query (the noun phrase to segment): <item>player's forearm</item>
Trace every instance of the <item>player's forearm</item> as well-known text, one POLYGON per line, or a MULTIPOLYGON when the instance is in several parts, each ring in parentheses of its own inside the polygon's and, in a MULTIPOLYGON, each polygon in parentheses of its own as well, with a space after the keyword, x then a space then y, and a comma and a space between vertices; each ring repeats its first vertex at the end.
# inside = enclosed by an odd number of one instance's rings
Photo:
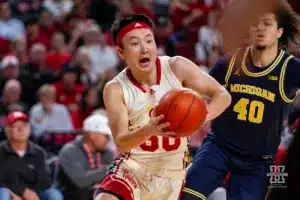
POLYGON ((132 131, 128 131, 127 133, 121 134, 117 137, 116 142, 118 149, 121 153, 124 152, 128 151, 144 143, 150 137, 149 133, 150 131, 148 127, 147 126, 143 126, 145 127, 142 127, 132 131))
POLYGON ((219 92, 214 94, 211 99, 211 101, 208 105, 207 109, 208 109, 207 121, 215 119, 217 117, 226 110, 226 109, 231 103, 231 96, 226 89, 224 89, 219 92))

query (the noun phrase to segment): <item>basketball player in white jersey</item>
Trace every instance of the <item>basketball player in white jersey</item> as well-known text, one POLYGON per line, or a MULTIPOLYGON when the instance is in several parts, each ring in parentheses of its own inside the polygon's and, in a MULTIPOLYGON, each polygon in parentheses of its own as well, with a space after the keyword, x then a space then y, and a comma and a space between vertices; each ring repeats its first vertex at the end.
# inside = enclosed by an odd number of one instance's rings
POLYGON ((185 178, 185 171, 186 165, 184 160, 187 150, 187 138, 179 138, 167 137, 175 133, 162 131, 169 126, 169 122, 159 123, 163 116, 154 117, 150 111, 156 106, 163 95, 172 89, 184 87, 190 88, 202 95, 209 97, 211 100, 208 106, 208 115, 207 120, 213 119, 222 113, 230 105, 231 97, 224 87, 207 74, 203 72, 192 62, 182 57, 157 56, 157 47, 154 38, 153 25, 150 19, 143 15, 133 15, 114 22, 112 29, 113 37, 118 54, 127 64, 127 68, 105 86, 104 91, 104 99, 110 125, 114 139, 119 149, 124 155, 117 159, 95 194, 95 200, 175 200, 179 198, 185 178))

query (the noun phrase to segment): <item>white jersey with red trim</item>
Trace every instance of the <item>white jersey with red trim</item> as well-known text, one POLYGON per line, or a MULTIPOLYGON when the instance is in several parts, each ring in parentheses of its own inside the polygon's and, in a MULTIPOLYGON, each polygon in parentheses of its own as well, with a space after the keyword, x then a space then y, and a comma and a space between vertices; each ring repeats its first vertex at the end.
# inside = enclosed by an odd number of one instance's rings
MULTIPOLYGON (((121 84, 126 105, 129 117, 129 130, 133 130, 148 123, 150 119, 150 112, 153 107, 158 104, 162 96, 172 89, 183 87, 175 75, 170 69, 169 62, 170 57, 167 56, 157 57, 156 63, 157 71, 157 84, 153 86, 147 91, 135 80, 129 68, 124 69, 115 79, 121 84)), ((143 144, 138 147, 131 150, 130 153, 130 158, 138 162, 154 168, 176 170, 182 170, 184 167, 184 160, 188 147, 188 143, 187 138, 174 138, 158 136, 153 136, 143 144)))

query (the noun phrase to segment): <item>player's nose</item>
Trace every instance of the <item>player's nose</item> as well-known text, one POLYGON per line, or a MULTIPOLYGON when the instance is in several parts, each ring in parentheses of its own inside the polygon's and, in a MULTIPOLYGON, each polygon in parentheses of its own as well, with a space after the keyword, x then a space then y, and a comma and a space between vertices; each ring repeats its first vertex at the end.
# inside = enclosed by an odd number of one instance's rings
POLYGON ((264 30, 265 27, 263 23, 258 23, 257 28, 258 31, 264 30))
POLYGON ((147 44, 142 42, 141 45, 141 50, 143 54, 148 52, 148 49, 147 44))

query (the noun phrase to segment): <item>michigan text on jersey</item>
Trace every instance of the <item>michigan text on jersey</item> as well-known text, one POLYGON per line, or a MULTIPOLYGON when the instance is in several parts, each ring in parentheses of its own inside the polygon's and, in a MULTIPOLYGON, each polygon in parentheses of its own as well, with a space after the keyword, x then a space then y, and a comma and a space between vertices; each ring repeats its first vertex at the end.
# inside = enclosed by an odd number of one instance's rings
POLYGON ((272 102, 275 102, 275 94, 265 89, 258 87, 250 85, 238 84, 230 84, 230 90, 231 92, 244 93, 252 95, 255 95, 263 98, 268 100, 272 102))

